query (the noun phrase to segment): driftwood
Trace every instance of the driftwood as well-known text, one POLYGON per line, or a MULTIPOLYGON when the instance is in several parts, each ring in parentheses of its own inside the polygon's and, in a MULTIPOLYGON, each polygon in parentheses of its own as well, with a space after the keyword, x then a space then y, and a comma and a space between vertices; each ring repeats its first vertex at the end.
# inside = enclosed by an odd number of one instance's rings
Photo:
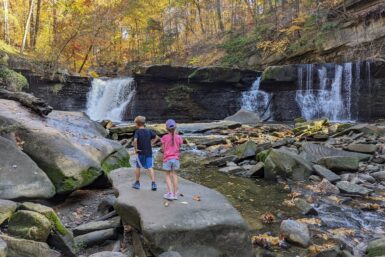
POLYGON ((53 109, 52 107, 48 105, 45 101, 30 94, 23 92, 14 92, 3 89, 0 89, 0 99, 4 99, 13 100, 19 102, 24 106, 30 109, 34 112, 42 116, 48 115, 53 109))

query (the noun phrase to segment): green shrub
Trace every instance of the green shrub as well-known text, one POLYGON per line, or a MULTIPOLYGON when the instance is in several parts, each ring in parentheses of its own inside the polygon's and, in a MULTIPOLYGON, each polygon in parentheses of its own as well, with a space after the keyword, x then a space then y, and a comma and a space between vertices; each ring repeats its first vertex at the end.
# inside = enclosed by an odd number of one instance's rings
POLYGON ((28 82, 26 78, 21 74, 4 66, 0 67, 0 87, 4 88, 11 91, 20 91, 24 88, 28 88, 28 82))

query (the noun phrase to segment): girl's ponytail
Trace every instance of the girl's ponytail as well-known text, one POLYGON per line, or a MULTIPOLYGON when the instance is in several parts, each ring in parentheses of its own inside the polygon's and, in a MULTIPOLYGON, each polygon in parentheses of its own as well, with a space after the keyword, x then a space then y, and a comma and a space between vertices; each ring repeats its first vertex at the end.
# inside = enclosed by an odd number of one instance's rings
POLYGON ((170 129, 170 131, 172 135, 172 146, 175 146, 175 127, 174 129, 170 129))

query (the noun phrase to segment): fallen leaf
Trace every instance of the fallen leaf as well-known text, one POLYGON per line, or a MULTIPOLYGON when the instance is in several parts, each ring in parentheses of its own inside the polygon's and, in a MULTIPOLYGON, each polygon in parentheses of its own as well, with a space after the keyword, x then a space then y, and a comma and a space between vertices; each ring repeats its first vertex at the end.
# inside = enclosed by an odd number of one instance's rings
POLYGON ((355 236, 355 231, 353 229, 345 228, 336 228, 338 229, 333 229, 327 230, 331 233, 335 235, 344 236, 355 236))
POLYGON ((295 205, 294 200, 284 200, 283 202, 283 206, 284 205, 287 207, 294 207, 295 205))
POLYGON ((195 195, 191 198, 195 201, 201 201, 201 197, 199 195, 195 195))
POLYGON ((316 218, 301 218, 303 219, 298 219, 297 221, 304 224, 313 225, 319 225, 320 227, 321 223, 321 220, 316 218))
POLYGON ((170 205, 169 201, 165 201, 164 204, 165 207, 169 207, 169 203, 170 205))
POLYGON ((312 245, 308 248, 311 254, 315 254, 331 249, 335 247, 337 245, 330 243, 325 243, 327 244, 319 245, 312 245))
POLYGON ((262 221, 262 223, 269 224, 274 223, 276 220, 276 218, 274 214, 270 212, 269 212, 262 214, 260 217, 260 218, 262 221))

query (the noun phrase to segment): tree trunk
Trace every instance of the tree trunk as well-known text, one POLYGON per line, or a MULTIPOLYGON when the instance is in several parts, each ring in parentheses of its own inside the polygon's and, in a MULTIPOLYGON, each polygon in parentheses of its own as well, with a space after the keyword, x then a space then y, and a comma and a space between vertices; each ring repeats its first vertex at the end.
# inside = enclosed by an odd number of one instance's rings
POLYGON ((32 49, 35 49, 36 45, 36 43, 38 35, 40 23, 40 16, 41 4, 41 0, 37 0, 37 8, 35 21, 34 30, 34 34, 33 41, 31 45, 32 45, 32 49))
POLYGON ((33 49, 34 34, 35 30, 35 25, 34 18, 35 20, 34 13, 34 6, 32 4, 32 0, 29 0, 29 8, 32 8, 31 19, 30 24, 30 26, 29 31, 30 29, 29 36, 29 48, 32 49, 33 49))
POLYGON ((57 38, 57 17, 56 6, 57 0, 52 0, 52 15, 53 19, 52 24, 52 38, 53 46, 56 46, 57 38))
POLYGON ((33 7, 35 1, 33 0, 31 0, 31 5, 30 3, 29 11, 26 23, 23 37, 22 44, 20 51, 21 55, 23 53, 26 45, 26 42, 29 28, 32 15, 33 7))
POLYGON ((79 69, 78 73, 81 73, 88 59, 90 53, 93 47, 93 44, 91 44, 90 47, 89 47, 85 57, 82 63, 82 64, 79 69))
POLYGON ((221 2, 220 0, 216 0, 216 8, 217 18, 219 30, 223 33, 224 31, 224 26, 222 18, 221 2))
POLYGON ((9 44, 10 43, 9 30, 9 4, 8 0, 3 0, 4 16, 4 38, 5 42, 9 44))
POLYGON ((200 0, 194 0, 194 3, 198 11, 198 16, 200 24, 200 26, 202 34, 205 34, 206 33, 204 27, 203 19, 202 18, 201 7, 199 1, 200 0))

